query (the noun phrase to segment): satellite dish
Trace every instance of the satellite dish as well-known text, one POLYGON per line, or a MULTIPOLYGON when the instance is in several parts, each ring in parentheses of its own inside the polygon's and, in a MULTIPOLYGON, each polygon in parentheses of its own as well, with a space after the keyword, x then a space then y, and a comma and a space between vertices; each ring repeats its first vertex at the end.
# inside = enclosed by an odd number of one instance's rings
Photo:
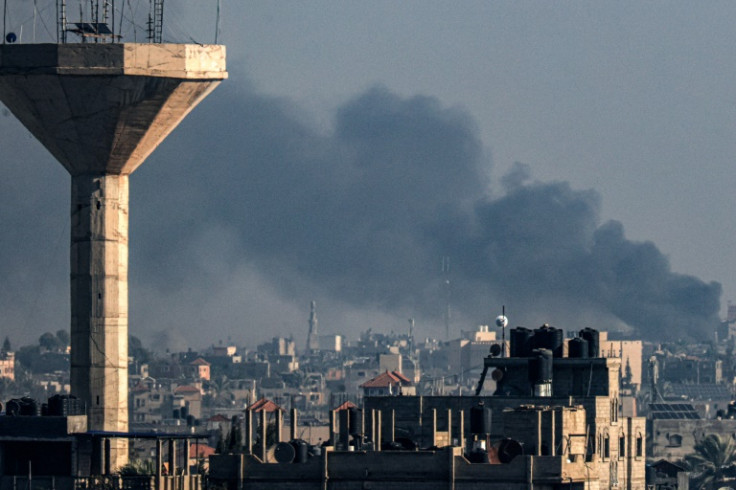
POLYGON ((504 376, 504 375, 503 371, 499 369, 495 369, 491 374, 491 378, 496 382, 500 381, 504 376))
POLYGON ((12 43, 16 42, 17 38, 16 34, 13 32, 11 32, 7 34, 5 38, 8 43, 12 43))
POLYGON ((501 352, 501 346, 498 344, 492 344, 490 348, 490 352, 492 356, 497 357, 501 352))
POLYGON ((496 318, 495 322, 497 327, 502 328, 506 327, 508 324, 508 320, 506 316, 502 315, 501 315, 496 318))

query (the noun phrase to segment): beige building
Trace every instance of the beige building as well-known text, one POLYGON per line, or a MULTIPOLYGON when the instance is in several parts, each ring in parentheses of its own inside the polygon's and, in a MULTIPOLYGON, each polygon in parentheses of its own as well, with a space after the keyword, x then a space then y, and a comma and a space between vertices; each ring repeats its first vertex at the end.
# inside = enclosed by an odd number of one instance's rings
POLYGON ((631 375, 631 383, 636 385, 637 389, 641 387, 642 379, 642 340, 608 340, 608 332, 600 332, 600 349, 602 357, 616 357, 621 359, 621 364, 622 376, 626 377, 627 369, 630 369, 631 375))
POLYGON ((0 379, 6 379, 10 381, 14 381, 15 377, 15 354, 12 352, 8 352, 3 355, 0 355, 0 379))
POLYGON ((621 360, 616 357, 564 358, 562 332, 546 327, 532 345, 555 343, 542 352, 511 349, 517 357, 485 357, 482 381, 489 372, 497 387, 493 396, 366 396, 362 409, 351 407, 333 415, 333 420, 339 419, 337 433, 331 434, 331 444, 321 448, 319 454, 300 453, 300 446, 283 442, 273 450, 280 464, 269 464, 264 452, 211 458, 210 481, 247 488, 280 489, 300 488, 383 489, 445 489, 470 490, 480 488, 555 490, 565 489, 598 490, 613 488, 632 490, 645 488, 645 422, 643 418, 621 416, 619 374, 621 360))

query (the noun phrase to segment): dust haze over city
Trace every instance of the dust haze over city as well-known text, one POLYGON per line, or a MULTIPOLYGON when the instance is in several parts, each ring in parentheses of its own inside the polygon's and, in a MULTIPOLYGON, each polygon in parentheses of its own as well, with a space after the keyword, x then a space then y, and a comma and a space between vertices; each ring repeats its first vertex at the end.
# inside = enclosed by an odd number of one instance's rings
MULTIPOLYGON (((642 338, 710 338, 724 303, 736 293, 730 267, 736 263, 734 200, 736 109, 733 4, 717 3, 696 7, 689 3, 552 5, 540 2, 442 4, 421 2, 319 2, 297 3, 222 1, 220 42, 227 45, 229 78, 173 133, 131 178, 130 233, 130 332, 159 348, 209 345, 220 340, 255 343, 279 334, 304 338, 311 299, 317 301, 321 332, 354 335, 368 328, 383 331, 408 329, 408 317, 417 319, 417 336, 443 336, 447 279, 450 283, 453 333, 492 321, 504 304, 512 325, 535 327, 544 322, 570 330, 587 326, 635 333, 642 338), (450 257, 450 273, 441 273, 441 257, 450 257)), ((3 107, 0 117, 2 160, 0 167, 0 305, 4 311, 3 332, 18 344, 69 326, 69 176, 3 107)), ((173 41, 214 42, 214 2, 187 2, 167 20, 173 41)))

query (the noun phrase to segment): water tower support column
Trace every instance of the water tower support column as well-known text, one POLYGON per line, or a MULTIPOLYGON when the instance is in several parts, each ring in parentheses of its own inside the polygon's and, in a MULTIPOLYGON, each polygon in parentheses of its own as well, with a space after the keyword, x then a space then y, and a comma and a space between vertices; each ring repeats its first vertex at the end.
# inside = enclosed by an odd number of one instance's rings
MULTIPOLYGON (((127 390, 128 356, 128 227, 129 179, 128 175, 113 175, 86 174, 72 176, 71 223, 71 391, 88 403, 89 425, 92 430, 123 432, 128 430, 127 390)), ((111 461, 124 464, 127 454, 127 440, 115 439, 111 448, 111 461)))

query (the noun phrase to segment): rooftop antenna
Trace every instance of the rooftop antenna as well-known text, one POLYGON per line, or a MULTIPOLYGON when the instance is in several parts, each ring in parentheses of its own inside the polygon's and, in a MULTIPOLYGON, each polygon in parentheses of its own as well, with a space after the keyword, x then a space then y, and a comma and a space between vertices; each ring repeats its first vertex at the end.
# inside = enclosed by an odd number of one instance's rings
POLYGON ((218 45, 218 41, 220 30, 220 23, 221 1, 219 0, 217 1, 216 18, 216 26, 215 39, 214 43, 218 45))
POLYGON ((505 328, 508 324, 508 320, 505 314, 505 305, 502 305, 502 314, 496 318, 495 322, 498 327, 502 329, 502 357, 506 357, 505 331, 505 328))
POLYGON ((446 298, 446 307, 444 317, 445 322, 446 340, 449 341, 450 339, 451 303, 450 305, 451 295, 451 283, 449 278, 450 266, 450 256, 442 256, 442 272, 445 278, 444 285, 446 298))

